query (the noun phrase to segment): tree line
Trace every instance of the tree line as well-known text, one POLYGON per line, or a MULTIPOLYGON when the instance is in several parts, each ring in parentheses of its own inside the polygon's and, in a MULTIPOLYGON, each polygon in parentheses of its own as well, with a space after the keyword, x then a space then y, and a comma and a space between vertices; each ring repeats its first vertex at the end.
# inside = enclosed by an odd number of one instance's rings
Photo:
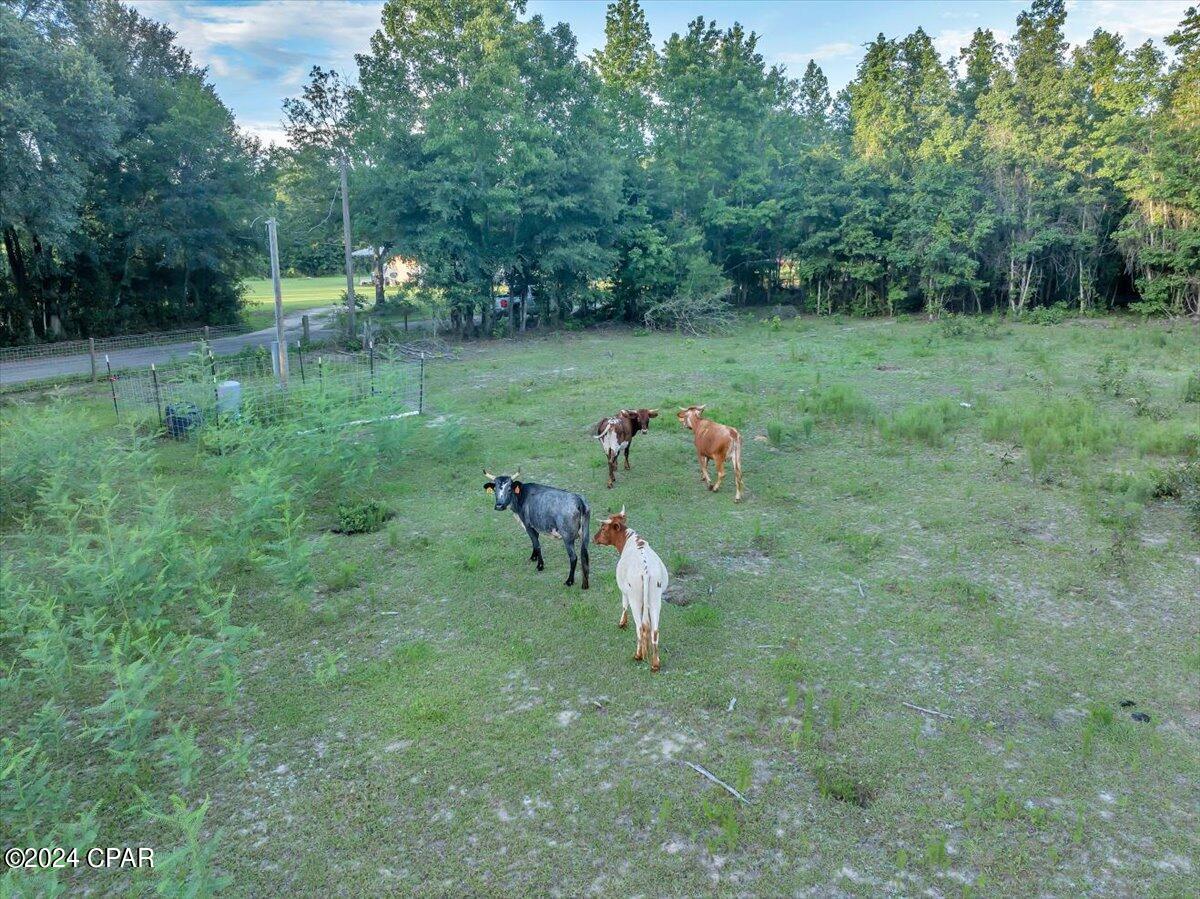
POLYGON ((926 31, 871 41, 851 83, 835 95, 813 61, 798 79, 763 60, 755 33, 698 18, 656 47, 638 0, 616 0, 607 10, 604 46, 583 60, 567 24, 549 25, 515 0, 389 0, 353 80, 316 67, 302 94, 283 105, 290 146, 265 152, 238 136, 230 116, 167 31, 106 0, 34 4, 42 14, 21 16, 4 0, 3 45, 24 54, 19 85, 40 85, 19 113, 2 121, 4 147, 18 147, 0 186, 8 269, 1 299, 6 328, 44 333, 48 314, 75 327, 225 316, 236 308, 237 277, 262 261, 249 220, 265 209, 278 216, 284 265, 305 273, 335 272, 341 257, 337 166, 348 159, 355 242, 418 261, 423 282, 465 334, 506 327, 493 319, 493 291, 533 289, 543 321, 613 319, 670 326, 755 302, 789 302, 818 313, 882 314, 1025 310, 1058 303, 1085 312, 1128 305, 1145 314, 1196 314, 1200 302, 1200 13, 1190 8, 1163 53, 1149 42, 1133 48, 1103 29, 1074 49, 1064 39, 1064 0, 1034 0, 1005 44, 982 28, 954 58, 941 60, 926 31), (54 76, 72 85, 68 111, 55 102, 54 76), (43 150, 41 124, 49 115, 55 146, 43 150), (87 30, 62 10, 87 9, 87 30))
POLYGON ((0 342, 23 343, 33 339, 235 321, 238 315, 242 274, 261 252, 247 225, 268 197, 256 143, 240 134, 232 115, 170 30, 111 0, 1 0, 0 15, 0 226, 5 244, 0 282, 0 342))

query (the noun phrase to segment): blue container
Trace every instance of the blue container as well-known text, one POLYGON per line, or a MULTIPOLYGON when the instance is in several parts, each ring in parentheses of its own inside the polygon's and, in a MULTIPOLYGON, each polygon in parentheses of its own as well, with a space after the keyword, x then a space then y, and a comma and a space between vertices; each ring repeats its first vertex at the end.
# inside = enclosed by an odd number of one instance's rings
POLYGON ((203 423, 203 413, 195 403, 187 402, 167 404, 165 414, 165 426, 169 436, 176 439, 185 439, 190 432, 200 427, 203 423))

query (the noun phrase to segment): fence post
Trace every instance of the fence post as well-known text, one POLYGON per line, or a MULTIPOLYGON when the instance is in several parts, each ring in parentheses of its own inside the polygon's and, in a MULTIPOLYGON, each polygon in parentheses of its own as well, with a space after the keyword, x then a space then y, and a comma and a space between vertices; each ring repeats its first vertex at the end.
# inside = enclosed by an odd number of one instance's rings
POLYGON ((368 345, 370 377, 370 392, 373 397, 375 394, 375 365, 374 342, 372 338, 368 345))
POLYGON ((91 375, 91 381, 94 382, 97 380, 97 361, 95 345, 95 339, 89 336, 89 348, 91 375))
POLYGON ((423 350, 420 355, 419 397, 418 408, 418 414, 423 414, 423 401, 425 385, 425 354, 423 350))
POLYGON ((310 324, 308 315, 304 314, 301 318, 302 330, 302 338, 305 343, 310 342, 310 324))
POLYGON ((214 401, 219 407, 219 395, 215 357, 210 346, 208 351, 209 357, 210 368, 214 393, 214 401))
POLYGON ((155 364, 151 363, 151 370, 159 423, 161 429, 163 425, 163 415, 160 392, 159 381, 155 364))
POLYGON ((210 343, 210 329, 208 325, 205 325, 203 329, 204 333, 204 339, 205 343, 210 343))
POLYGON ((119 422, 119 410, 115 385, 115 379, 112 374, 111 364, 108 354, 105 354, 105 360, 108 376, 116 421, 119 422))
POLYGON ((298 339, 297 344, 297 353, 302 384, 302 385, 306 382, 305 375, 305 371, 302 344, 298 339))

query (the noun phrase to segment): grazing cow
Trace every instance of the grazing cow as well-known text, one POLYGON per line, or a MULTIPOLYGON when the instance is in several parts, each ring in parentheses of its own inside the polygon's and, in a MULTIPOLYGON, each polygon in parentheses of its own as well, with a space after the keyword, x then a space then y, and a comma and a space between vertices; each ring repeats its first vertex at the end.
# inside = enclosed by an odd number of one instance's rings
POLYGON ((520 473, 519 469, 513 476, 494 476, 485 469, 484 473, 490 479, 484 486, 485 490, 494 493, 495 509, 499 511, 509 508, 531 539, 533 550, 529 561, 537 561, 537 571, 543 570, 544 565, 539 538, 542 534, 563 540, 570 563, 570 573, 564 585, 573 586, 578 558, 582 563, 582 590, 589 590, 589 571, 588 536, 590 528, 590 508, 583 496, 556 488, 518 480, 520 473), (580 551, 577 557, 574 545, 577 539, 580 544, 580 551))
POLYGON ((603 419, 596 425, 595 438, 599 440, 608 460, 608 489, 614 485, 618 456, 624 450, 625 470, 630 470, 629 455, 630 447, 633 437, 640 431, 648 432, 650 419, 658 417, 658 410, 642 409, 635 410, 622 409, 617 415, 603 419))
POLYGON ((741 468, 742 440, 739 432, 734 428, 703 418, 704 405, 695 405, 679 409, 677 416, 683 425, 694 432, 694 441, 703 481, 714 493, 719 490, 724 474, 725 459, 729 456, 733 464, 735 480, 735 502, 741 500, 744 487, 741 468), (717 477, 715 485, 711 483, 708 470, 709 459, 715 461, 717 477))
POLYGON ((616 571, 616 580, 622 596, 622 611, 618 627, 626 627, 631 609, 637 626, 637 649, 633 659, 640 661, 650 654, 651 670, 656 672, 660 669, 659 651, 659 624, 662 600, 668 584, 668 572, 663 562, 643 538, 627 526, 625 507, 621 512, 605 520, 594 537, 596 544, 612 546, 620 553, 616 571))

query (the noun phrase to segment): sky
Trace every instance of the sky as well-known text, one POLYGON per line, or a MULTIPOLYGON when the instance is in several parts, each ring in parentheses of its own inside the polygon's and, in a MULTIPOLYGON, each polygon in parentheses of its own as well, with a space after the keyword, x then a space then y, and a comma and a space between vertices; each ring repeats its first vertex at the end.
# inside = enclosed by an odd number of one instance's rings
MULTIPOLYGON (((282 99, 298 95, 312 65, 333 68, 353 78, 356 72, 354 53, 365 52, 378 25, 382 0, 126 0, 146 16, 168 24, 197 63, 206 67, 219 95, 234 112, 241 126, 270 142, 284 142, 280 121, 282 99)), ((809 59, 816 59, 836 91, 852 78, 867 44, 879 33, 899 38, 921 26, 930 34, 943 58, 958 52, 978 26, 989 28, 1003 41, 1011 35, 1018 14, 1030 0, 745 0, 642 0, 657 46, 700 14, 725 28, 736 21, 760 35, 760 50, 768 63, 784 65, 792 76, 800 77, 809 59)), ((1193 0, 1068 0, 1067 39, 1082 44, 1097 27, 1121 33, 1130 47, 1151 38, 1157 42, 1174 30, 1193 0)), ((528 0, 528 14, 541 16, 549 23, 567 21, 577 37, 582 56, 604 44, 605 0, 528 0)))

